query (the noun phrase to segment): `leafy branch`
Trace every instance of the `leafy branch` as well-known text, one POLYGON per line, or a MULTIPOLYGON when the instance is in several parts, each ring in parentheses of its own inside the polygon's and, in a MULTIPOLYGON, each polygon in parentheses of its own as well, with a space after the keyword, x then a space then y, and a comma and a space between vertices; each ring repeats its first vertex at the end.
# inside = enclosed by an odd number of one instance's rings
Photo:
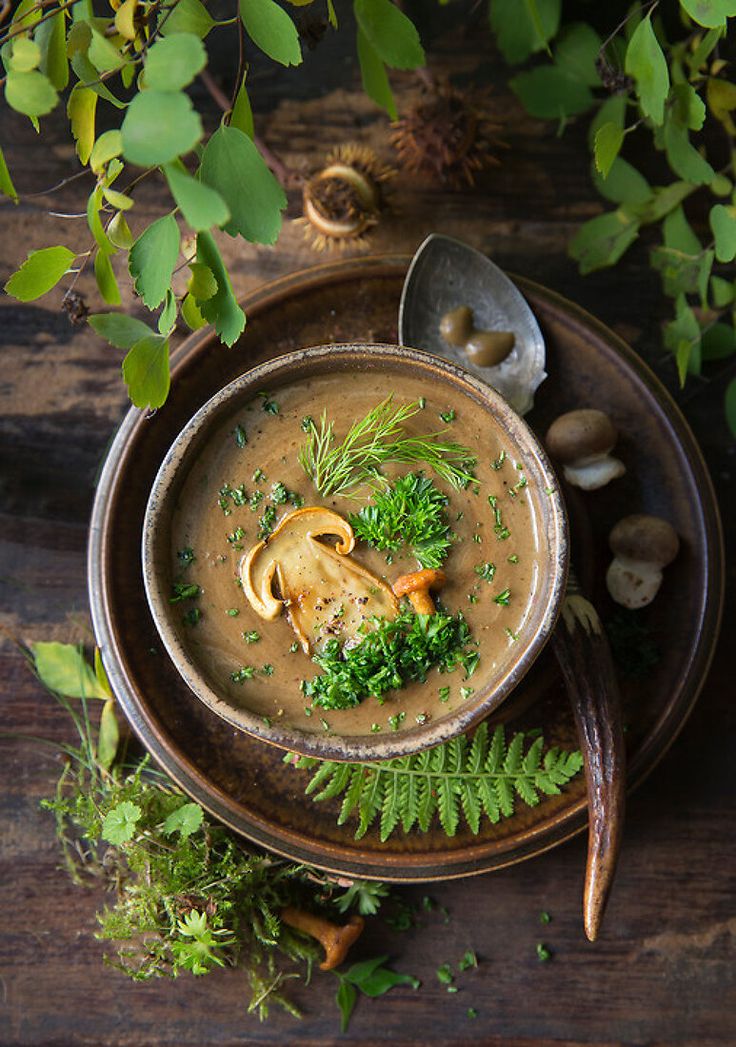
MULTIPOLYGON (((91 261, 99 293, 106 305, 118 307, 122 300, 116 256, 127 257, 127 269, 136 295, 155 318, 151 324, 104 312, 89 320, 103 337, 114 326, 113 346, 127 351, 121 368, 132 402, 139 407, 160 407, 169 392, 169 340, 179 318, 192 330, 211 323, 223 344, 234 345, 247 321, 238 304, 214 235, 217 230, 253 243, 273 244, 279 236, 287 196, 268 163, 283 175, 283 168, 257 142, 246 79, 248 70, 244 40, 284 67, 300 65, 302 54, 298 25, 275 0, 238 0, 234 17, 216 22, 203 0, 111 0, 108 15, 95 14, 91 0, 21 0, 0 37, 5 102, 40 130, 40 123, 64 98, 78 160, 94 179, 86 209, 86 243, 53 245, 31 253, 4 288, 21 302, 37 300, 71 274, 70 294, 80 273, 91 261), (232 26, 239 35, 239 61, 232 94, 219 127, 206 139, 203 120, 187 91, 196 77, 208 78, 205 40, 213 30, 232 26), (168 213, 133 236, 129 221, 135 210, 134 188, 152 173, 162 178, 173 203, 168 213), (102 108, 112 109, 117 126, 99 135, 102 108), (122 191, 114 183, 131 169, 141 169, 122 191), (182 224, 196 247, 182 253, 182 224), (174 278, 181 267, 190 270, 184 290, 174 278)), ((413 23, 389 0, 354 0, 359 58, 366 92, 392 116, 396 112, 386 68, 417 68, 425 57, 413 23)), ((0 192, 18 204, 19 195, 0 147, 0 192)), ((329 22, 337 30, 338 22, 332 0, 327 0, 329 22)), ((77 172, 59 182, 59 189, 84 172, 77 172)))
POLYGON ((555 747, 543 754, 544 741, 540 734, 525 750, 526 734, 517 731, 507 745, 503 726, 497 726, 491 736, 485 721, 476 730, 472 739, 460 736, 433 749, 408 756, 378 763, 340 763, 287 754, 285 760, 297 768, 314 772, 305 790, 317 802, 343 797, 337 824, 344 825, 354 813, 359 817, 355 837, 360 840, 376 821, 381 841, 385 841, 400 828, 405 834, 415 828, 427 833, 435 815, 447 836, 454 837, 462 818, 473 834, 479 833, 483 814, 494 824, 514 813, 516 797, 529 806, 538 805, 541 795, 555 795, 581 770, 583 760, 580 751, 565 751, 555 747))
MULTIPOLYGON (((734 317, 736 290, 732 267, 736 252, 736 202, 734 178, 736 88, 723 53, 735 11, 720 0, 657 0, 632 6, 604 41, 585 21, 561 25, 561 0, 534 0, 518 5, 512 0, 490 0, 490 21, 499 47, 509 64, 520 64, 539 51, 549 57, 512 77, 510 86, 532 116, 556 121, 561 129, 571 119, 594 110, 588 137, 592 157, 591 172, 596 189, 616 207, 582 224, 568 247, 583 274, 615 265, 647 227, 658 230, 659 242, 650 248, 650 266, 661 275, 663 294, 673 302, 673 317, 663 326, 663 346, 672 353, 681 384, 707 366, 736 356, 734 317), (622 155, 633 132, 650 134, 652 153, 661 154, 674 180, 655 187, 622 155), (695 231, 686 212, 693 203, 693 213, 707 209, 707 232, 695 231)), ((726 419, 736 435, 736 377, 732 377, 725 391, 726 419)))

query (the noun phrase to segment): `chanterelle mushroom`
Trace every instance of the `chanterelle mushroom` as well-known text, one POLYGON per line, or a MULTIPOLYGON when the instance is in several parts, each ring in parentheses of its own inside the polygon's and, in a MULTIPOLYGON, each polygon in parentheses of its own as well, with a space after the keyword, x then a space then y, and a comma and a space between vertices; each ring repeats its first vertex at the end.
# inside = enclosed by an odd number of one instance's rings
POLYGON ((610 419, 604 412, 594 409, 580 409, 563 414, 554 421, 548 430, 545 441, 550 454, 563 464, 563 471, 568 483, 586 490, 594 490, 604 486, 612 480, 624 474, 626 470, 624 464, 610 454, 617 441, 618 433, 610 419))
POLYGON ((243 591, 254 609, 263 619, 274 620, 286 609, 291 624, 305 653, 309 653, 316 642, 337 635, 345 639, 357 636, 362 624, 373 616, 392 618, 398 613, 398 602, 389 586, 381 579, 349 557, 355 543, 352 527, 342 516, 324 507, 305 507, 286 514, 269 538, 258 543, 243 558, 240 568, 243 591), (334 547, 318 539, 322 536, 335 536, 340 539, 334 547), (274 593, 274 582, 278 588, 279 596, 274 593))
POLYGON ((657 594, 662 581, 662 569, 675 559, 679 550, 679 538, 670 523, 658 517, 641 514, 636 514, 624 518, 615 525, 609 536, 609 544, 615 557, 608 570, 606 577, 607 588, 614 601, 630 609, 640 608, 649 604, 657 594))

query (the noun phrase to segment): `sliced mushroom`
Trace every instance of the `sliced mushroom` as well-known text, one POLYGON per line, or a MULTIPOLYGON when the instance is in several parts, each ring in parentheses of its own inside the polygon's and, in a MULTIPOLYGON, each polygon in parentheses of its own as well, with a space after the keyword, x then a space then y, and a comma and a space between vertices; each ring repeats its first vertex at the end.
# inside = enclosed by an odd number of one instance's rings
POLYGON ((610 419, 604 412, 594 409, 580 409, 563 414, 552 423, 546 435, 546 445, 551 455, 563 464, 564 475, 569 483, 584 490, 595 490, 624 474, 626 470, 624 464, 610 454, 617 441, 618 433, 610 419))
POLYGON ((431 591, 439 589, 445 584, 446 578, 444 571, 437 569, 422 569, 399 577, 393 584, 393 590, 396 596, 407 596, 417 614, 434 614, 436 609, 431 591))
POLYGON ((624 518, 615 525, 609 536, 609 544, 614 555, 614 559, 607 571, 606 582, 609 593, 615 602, 630 609, 642 608, 653 601, 661 585, 663 568, 673 561, 678 554, 680 542, 676 532, 668 522, 658 517, 641 514, 636 514, 624 518))
POLYGON ((276 619, 284 609, 305 653, 309 654, 316 642, 338 635, 347 639, 356 637, 362 625, 373 616, 394 618, 398 610, 398 602, 391 589, 384 581, 349 557, 355 543, 352 527, 341 515, 322 507, 305 507, 292 512, 283 518, 269 538, 258 543, 242 558, 240 572, 244 592, 256 613, 266 620, 276 619), (340 539, 334 547, 317 539, 332 535, 340 539))

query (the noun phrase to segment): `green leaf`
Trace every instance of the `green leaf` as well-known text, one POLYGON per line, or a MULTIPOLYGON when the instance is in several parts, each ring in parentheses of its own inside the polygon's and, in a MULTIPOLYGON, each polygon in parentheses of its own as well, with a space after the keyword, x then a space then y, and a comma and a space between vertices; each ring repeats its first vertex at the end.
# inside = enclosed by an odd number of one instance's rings
POLYGON ((561 0, 536 0, 535 4, 537 17, 533 17, 531 0, 491 0, 489 12, 491 27, 495 35, 498 46, 507 62, 518 65, 532 54, 544 49, 558 31, 561 11, 561 0))
POLYGON ((10 69, 17 72, 28 72, 37 68, 41 61, 41 49, 36 42, 26 37, 20 37, 11 41, 11 53, 8 63, 10 69))
POLYGON ((713 28, 725 26, 727 16, 735 13, 733 5, 724 0, 680 0, 681 6, 697 24, 707 28, 713 28))
POLYGON ((302 56, 297 29, 289 15, 273 0, 240 0, 240 15, 246 31, 256 45, 273 60, 285 66, 295 66, 301 64, 302 56))
POLYGON ((96 677, 91 667, 86 661, 81 650, 75 645, 53 642, 37 642, 29 645, 33 654, 36 671, 41 681, 49 690, 68 697, 98 699, 105 701, 109 696, 96 677))
POLYGON ((5 196, 13 200, 14 203, 18 204, 18 195, 13 183, 2 149, 0 147, 0 192, 5 196))
POLYGON ((66 48, 65 25, 65 17, 63 11, 58 11, 53 16, 40 24, 35 33, 35 39, 41 50, 41 56, 40 71, 46 76, 57 91, 61 91, 66 88, 69 78, 69 69, 66 48))
POLYGON ((99 31, 93 27, 91 31, 91 39, 87 52, 87 56, 93 67, 101 74, 118 70, 126 60, 117 47, 99 31))
POLYGON ((254 136, 254 124, 252 111, 248 93, 246 87, 246 76, 244 75, 236 97, 230 118, 230 126, 234 127, 246 134, 252 139, 254 136))
POLYGON ((45 294, 55 286, 67 272, 76 255, 66 247, 54 246, 31 252, 18 270, 7 281, 4 288, 7 293, 18 300, 25 302, 34 300, 45 294))
POLYGON ((202 807, 196 803, 190 802, 183 805, 171 813, 164 821, 163 832, 168 835, 178 831, 181 839, 186 839, 199 829, 203 825, 204 815, 202 807))
POLYGON ((114 254, 116 249, 107 236, 103 227, 99 212, 102 205, 102 189, 98 185, 92 192, 88 198, 87 211, 87 219, 89 228, 92 233, 97 244, 101 251, 110 255, 114 254))
POLYGON ((681 294, 691 294, 700 293, 703 300, 707 291, 707 284, 713 260, 713 251, 708 251, 689 254, 675 248, 657 247, 651 253, 651 266, 661 273, 665 293, 671 298, 681 294))
POLYGON ((726 389, 724 401, 726 419, 733 436, 736 437, 736 377, 730 381, 726 389))
POLYGON ((232 217, 223 229, 232 237, 239 233, 248 241, 269 244, 275 243, 281 228, 281 213, 287 205, 287 199, 281 186, 269 169, 251 139, 244 133, 232 127, 221 126, 211 137, 203 152, 200 173, 201 180, 218 192, 225 202, 232 217))
POLYGON ((715 175, 713 168, 690 143, 687 128, 668 115, 664 128, 664 140, 667 158, 671 168, 679 177, 696 185, 707 184, 711 182, 715 175))
POLYGON ((95 139, 95 116, 98 95, 91 89, 77 86, 72 90, 67 103, 67 114, 71 122, 71 131, 76 143, 76 152, 82 164, 87 165, 95 139))
POLYGON ((85 54, 75 53, 71 58, 72 67, 78 78, 82 87, 88 88, 118 109, 124 109, 126 104, 115 97, 103 81, 102 83, 97 71, 85 54))
POLYGON ((669 213, 663 221, 663 234, 665 246, 692 255, 699 254, 702 249, 702 245, 687 220, 681 205, 669 213))
POLYGON ((208 321, 203 317, 192 294, 187 294, 183 300, 181 308, 181 316, 190 329, 194 331, 206 326, 208 321))
POLYGON ((156 221, 141 234, 130 249, 129 260, 129 269, 134 281, 135 290, 149 309, 154 309, 161 304, 170 285, 172 275, 179 253, 180 236, 177 222, 173 215, 169 214, 156 221))
POLYGON ((393 95, 384 64, 360 28, 358 26, 356 42, 363 88, 367 95, 394 120, 398 119, 398 113, 393 95))
POLYGON ((352 984, 341 978, 336 995, 336 1003, 341 1015, 341 1032, 346 1032, 349 1026, 349 1022, 357 1000, 357 990, 352 984))
POLYGON ((207 53, 201 40, 197 34, 180 32, 157 41, 147 53, 145 63, 145 83, 147 88, 165 91, 176 91, 191 83, 207 63, 207 53))
POLYGON ((683 295, 677 298, 675 318, 664 326, 664 343, 675 355, 680 384, 684 385, 688 371, 691 367, 693 359, 696 365, 695 369, 699 371, 700 328, 696 317, 683 295))
POLYGON ((706 107, 701 97, 691 84, 684 82, 673 85, 671 91, 672 113, 676 120, 684 126, 696 131, 702 129, 706 115, 706 107))
POLYGON ((198 262, 192 262, 189 267, 191 274, 188 284, 188 289, 197 301, 204 301, 213 297, 216 292, 218 287, 217 282, 212 272, 207 266, 198 262))
POLYGON ((161 21, 161 32, 163 36, 168 36, 181 33, 192 33, 201 39, 205 38, 216 23, 200 0, 178 0, 176 6, 163 13, 161 21))
POLYGON ((106 770, 110 769, 116 756, 120 737, 119 727, 115 711, 115 703, 113 698, 109 697, 105 702, 102 709, 99 726, 96 757, 99 765, 106 770))
POLYGON ((137 342, 144 338, 154 335, 153 330, 140 320, 122 313, 101 313, 88 316, 88 322, 95 331, 112 345, 118 348, 129 349, 137 342))
POLYGON ((588 142, 592 151, 596 135, 599 129, 605 124, 610 122, 623 131, 625 122, 626 108, 626 98, 621 95, 615 95, 606 99, 600 107, 590 123, 588 131, 588 142))
POLYGON ((110 305, 121 305, 121 298, 119 288, 110 260, 110 256, 102 250, 97 250, 94 261, 94 270, 98 288, 105 302, 110 305))
POLYGON ((710 283, 710 290, 713 306, 718 309, 724 308, 733 302, 736 295, 736 287, 733 281, 729 281, 717 276, 712 276, 710 283))
POLYGON ((177 309, 177 301, 176 297, 170 288, 166 294, 164 305, 159 317, 157 325, 159 334, 166 336, 170 334, 176 321, 177 309))
POLYGON ((102 187, 102 194, 106 201, 116 208, 122 211, 128 210, 132 207, 134 202, 132 198, 122 193, 107 187, 102 187))
POLYGON ((664 187, 655 188, 650 199, 639 204, 631 204, 628 209, 637 216, 642 224, 649 224, 659 221, 679 205, 690 195, 695 191, 696 187, 686 181, 678 181, 664 187))
POLYGON ((624 131, 613 122, 609 121, 601 126, 596 133, 594 140, 594 159, 596 167, 603 178, 607 178, 613 163, 620 151, 624 138, 624 131))
POLYGON ((56 106, 58 99, 57 93, 47 78, 38 70, 27 72, 18 72, 12 71, 8 73, 5 88, 5 97, 9 106, 19 112, 30 117, 39 117, 47 114, 56 106))
POLYGON ((592 87, 599 87, 601 82, 596 66, 596 62, 601 48, 601 39, 591 26, 583 22, 577 22, 566 25, 559 37, 554 50, 555 62, 568 76, 592 87))
POLYGON ((132 100, 128 108, 121 127, 125 159, 144 167, 165 164, 190 151, 200 140, 203 134, 201 119, 194 110, 190 99, 185 93, 154 90, 140 91, 132 100))
POLYGON ((415 26, 399 8, 390 0, 354 0, 354 11, 357 23, 362 32, 383 63, 392 68, 399 69, 414 69, 424 65, 425 55, 415 26))
POLYGON ((218 285, 217 293, 209 298, 199 306, 199 310, 206 320, 215 325, 215 329, 227 346, 233 346, 245 329, 245 314, 238 304, 230 284, 230 280, 214 239, 209 232, 200 232, 197 238, 197 260, 213 272, 218 285))
POLYGON ((358 986, 362 994, 371 998, 375 998, 383 995, 395 986, 402 985, 408 985, 415 989, 419 987, 419 980, 410 975, 402 974, 385 967, 378 967, 362 979, 358 986))
POLYGON ((670 84, 668 64, 651 25, 651 10, 637 27, 628 43, 625 60, 625 72, 635 78, 637 93, 641 109, 644 115, 650 117, 655 124, 661 125, 664 118, 664 107, 670 84))
POLYGON ((16 27, 22 27, 26 30, 33 28, 41 18, 42 11, 37 0, 20 0, 11 19, 11 26, 16 27))
POLYGON ((113 845, 125 843, 135 835, 136 827, 142 815, 141 807, 129 801, 123 801, 110 810, 104 818, 102 826, 102 838, 113 845))
POLYGON ((726 359, 736 353, 736 332, 733 327, 723 323, 716 323, 703 332, 701 340, 701 353, 703 361, 710 361, 726 359))
POLYGON ((169 344, 167 339, 158 335, 144 337, 132 346, 122 363, 122 372, 132 404, 140 408, 157 408, 163 405, 168 395, 170 383, 169 354, 169 344))
POLYGON ((578 80, 573 79, 560 69, 552 65, 537 67, 527 72, 521 73, 511 79, 509 85, 531 115, 539 118, 550 119, 561 119, 579 114, 585 111, 593 104, 594 98, 588 86, 578 80))
POLYGON ((105 132, 96 140, 89 156, 89 164, 95 174, 99 174, 108 162, 122 153, 122 136, 120 130, 114 129, 105 132))
POLYGON ((613 162, 608 176, 604 179, 601 175, 594 173, 593 179, 597 189, 605 198, 619 204, 644 205, 652 199, 653 191, 646 179, 630 164, 621 157, 616 157, 613 162))
POLYGON ((107 228, 107 234, 109 239, 114 246, 121 249, 128 250, 134 242, 133 237, 124 214, 118 211, 112 218, 107 228))
POLYGON ((620 208, 619 210, 598 216, 583 224, 571 241, 569 247, 569 254, 578 262, 581 275, 615 264, 638 236, 639 222, 620 208))
POLYGON ((206 230, 214 226, 222 226, 230 219, 230 212, 225 202, 218 192, 192 177, 175 165, 166 165, 165 170, 166 177, 173 196, 186 222, 196 231, 206 230))
POLYGON ((717 204, 712 207, 709 214, 709 223, 714 236, 716 257, 719 262, 726 263, 731 262, 736 256, 736 207, 717 204))

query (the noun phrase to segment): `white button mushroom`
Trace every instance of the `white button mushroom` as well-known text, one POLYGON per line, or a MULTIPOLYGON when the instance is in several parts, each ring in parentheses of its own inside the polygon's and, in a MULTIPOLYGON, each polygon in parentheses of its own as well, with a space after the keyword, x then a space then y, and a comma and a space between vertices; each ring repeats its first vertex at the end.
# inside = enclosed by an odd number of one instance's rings
POLYGON ((604 412, 594 409, 580 409, 563 414, 552 423, 546 435, 546 445, 551 455, 563 464, 564 476, 569 483, 584 490, 595 490, 624 474, 626 470, 624 464, 610 454, 617 441, 618 433, 610 419, 604 412))
POLYGON ((662 569, 674 560, 678 553, 680 543, 676 532, 668 522, 658 517, 641 514, 626 516, 616 524, 609 535, 609 544, 615 558, 607 571, 606 582, 609 593, 615 602, 629 609, 641 608, 651 603, 659 590, 662 580, 662 569))

